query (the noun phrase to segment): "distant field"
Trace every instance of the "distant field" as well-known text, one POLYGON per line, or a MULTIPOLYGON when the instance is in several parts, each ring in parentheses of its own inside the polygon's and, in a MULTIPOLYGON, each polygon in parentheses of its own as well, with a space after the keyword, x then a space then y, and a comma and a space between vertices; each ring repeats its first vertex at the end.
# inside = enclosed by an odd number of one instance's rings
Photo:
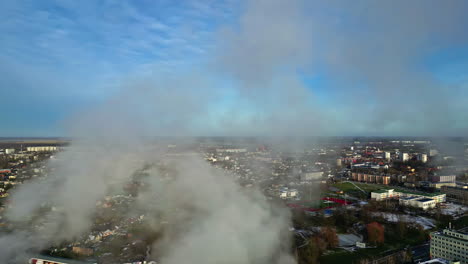
POLYGON ((65 143, 65 141, 55 140, 25 140, 23 141, 0 141, 0 143, 4 143, 21 144, 56 144, 65 143))
POLYGON ((55 143, 68 142, 67 140, 61 139, 48 139, 44 138, 42 139, 16 138, 0 138, 0 142, 17 143, 55 143))
POLYGON ((0 138, 0 147, 15 147, 18 145, 28 146, 45 145, 62 145, 67 144, 71 141, 66 139, 60 138, 0 138))

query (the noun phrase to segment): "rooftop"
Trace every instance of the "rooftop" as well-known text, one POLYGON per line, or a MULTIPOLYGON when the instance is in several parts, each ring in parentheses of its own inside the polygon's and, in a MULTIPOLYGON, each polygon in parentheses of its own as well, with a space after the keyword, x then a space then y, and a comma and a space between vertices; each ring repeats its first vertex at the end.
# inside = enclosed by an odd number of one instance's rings
POLYGON ((458 232, 466 235, 468 234, 468 227, 464 227, 464 228, 458 230, 458 232))
POLYGON ((376 190, 371 192, 378 193, 386 193, 389 191, 387 190, 376 190))
MULTIPOLYGON (((420 197, 409 196, 411 197, 405 197, 399 198, 402 200, 411 200, 419 198, 420 197)), ((432 200, 431 198, 430 200, 432 200)))
POLYGON ((73 264, 89 264, 93 262, 79 261, 71 259, 61 258, 60 258, 48 256, 44 256, 40 255, 37 257, 33 257, 31 258, 38 259, 51 261, 60 262, 58 263, 73 264))
POLYGON ((421 198, 423 199, 419 199, 416 201, 424 202, 435 201, 433 199, 425 198, 421 198))
POLYGON ((420 262, 420 264, 447 264, 448 262, 447 260, 439 258, 435 258, 437 259, 432 259, 424 262, 420 262))
POLYGON ((396 189, 395 192, 398 192, 403 193, 416 195, 423 196, 427 196, 432 197, 440 195, 443 195, 443 193, 438 192, 432 193, 418 192, 412 191, 401 189, 396 189))

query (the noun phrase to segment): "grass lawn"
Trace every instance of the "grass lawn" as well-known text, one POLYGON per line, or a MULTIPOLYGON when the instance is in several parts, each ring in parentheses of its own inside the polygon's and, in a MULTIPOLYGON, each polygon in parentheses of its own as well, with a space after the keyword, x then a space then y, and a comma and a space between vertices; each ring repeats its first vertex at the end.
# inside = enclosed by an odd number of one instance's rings
MULTIPOLYGON (((358 186, 365 191, 369 192, 381 189, 388 188, 388 186, 373 184, 368 184, 355 182, 357 183, 353 183, 358 186)), ((342 183, 337 183, 333 184, 333 186, 345 192, 347 192, 356 190, 360 191, 351 183, 347 182, 340 182, 342 183)))

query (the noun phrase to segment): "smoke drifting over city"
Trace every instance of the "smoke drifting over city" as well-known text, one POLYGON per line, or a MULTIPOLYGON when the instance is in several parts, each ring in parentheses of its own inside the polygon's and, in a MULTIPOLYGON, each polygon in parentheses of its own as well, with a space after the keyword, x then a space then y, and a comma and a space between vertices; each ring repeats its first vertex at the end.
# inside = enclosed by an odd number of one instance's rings
POLYGON ((137 177, 146 187, 137 191, 135 205, 121 215, 143 215, 153 231, 161 231, 161 238, 151 246, 150 257, 159 258, 162 264, 197 263, 279 263, 296 263, 290 249, 290 214, 288 210, 270 203, 258 189, 242 189, 231 175, 210 165, 199 155, 188 153, 181 155, 169 155, 168 142, 158 137, 180 137, 192 144, 191 138, 202 135, 241 136, 265 136, 273 138, 271 142, 294 149, 304 148, 302 138, 308 136, 341 135, 350 133, 396 135, 401 132, 413 135, 466 135, 468 127, 460 121, 468 120, 466 84, 456 84, 450 89, 420 64, 426 54, 449 47, 467 45, 466 1, 311 1, 251 0, 242 3, 241 13, 233 26, 225 25, 216 30, 215 47, 209 55, 208 62, 193 71, 168 75, 157 73, 139 78, 125 77, 118 93, 104 103, 76 113, 65 120, 64 127, 73 143, 48 163, 56 169, 46 178, 33 180, 15 188, 6 211, 7 219, 17 224, 42 226, 33 233, 15 231, 0 238, 0 259, 2 263, 26 256, 37 250, 85 235, 94 224, 97 203, 116 190, 123 189, 137 177), (306 77, 317 73, 336 76, 334 80, 323 86, 306 77), (282 137, 293 138, 286 144, 273 141, 282 137), (323 99, 327 88, 332 98, 323 99))

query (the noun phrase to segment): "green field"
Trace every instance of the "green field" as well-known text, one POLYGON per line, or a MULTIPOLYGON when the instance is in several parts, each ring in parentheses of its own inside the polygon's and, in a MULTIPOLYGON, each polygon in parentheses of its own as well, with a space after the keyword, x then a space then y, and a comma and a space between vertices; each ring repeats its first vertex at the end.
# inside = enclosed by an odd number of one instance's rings
MULTIPOLYGON (((367 192, 370 192, 381 189, 388 189, 388 186, 373 184, 368 184, 355 182, 357 183, 353 183, 358 186, 362 189, 367 192)), ((351 183, 347 182, 343 182, 341 183, 337 183, 333 184, 333 187, 335 187, 345 192, 347 192, 356 190, 360 191, 351 183)))
POLYGON ((360 183, 356 182, 354 184, 358 186, 367 193, 363 192, 357 188, 352 183, 348 182, 339 182, 341 183, 336 183, 332 185, 334 187, 341 190, 347 194, 347 195, 352 196, 357 198, 366 199, 370 197, 370 192, 375 191, 381 189, 386 189, 389 187, 388 186, 373 184, 360 183))

